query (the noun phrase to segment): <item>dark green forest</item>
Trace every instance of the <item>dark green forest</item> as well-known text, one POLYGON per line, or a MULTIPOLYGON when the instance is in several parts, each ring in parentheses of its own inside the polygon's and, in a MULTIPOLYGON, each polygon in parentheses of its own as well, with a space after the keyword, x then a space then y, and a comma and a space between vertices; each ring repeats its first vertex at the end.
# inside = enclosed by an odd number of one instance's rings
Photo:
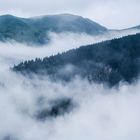
POLYGON ((100 43, 84 46, 79 47, 81 48, 70 50, 70 51, 55 55, 56 56, 47 57, 43 59, 39 59, 23 62, 13 68, 14 71, 19 72, 26 75, 30 75, 32 73, 42 75, 46 75, 50 77, 51 79, 56 80, 60 80, 69 81, 73 79, 74 77, 79 76, 82 78, 85 78, 92 82, 93 81, 99 83, 106 83, 112 86, 119 84, 120 81, 126 82, 130 83, 136 81, 139 75, 140 71, 140 34, 136 34, 136 35, 127 36, 119 39, 114 39, 109 41, 105 41, 100 43))

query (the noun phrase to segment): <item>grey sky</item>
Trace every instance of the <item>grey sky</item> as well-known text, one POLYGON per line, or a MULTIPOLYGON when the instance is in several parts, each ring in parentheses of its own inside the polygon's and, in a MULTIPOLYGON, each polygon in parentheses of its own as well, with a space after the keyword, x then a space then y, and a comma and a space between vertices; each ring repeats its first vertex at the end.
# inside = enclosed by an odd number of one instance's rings
POLYGON ((140 24, 140 0, 0 0, 0 14, 12 14, 18 16, 23 16, 25 17, 42 15, 53 14, 66 13, 70 13, 79 15, 90 18, 95 21, 109 28, 124 28, 133 26, 138 25, 140 24))

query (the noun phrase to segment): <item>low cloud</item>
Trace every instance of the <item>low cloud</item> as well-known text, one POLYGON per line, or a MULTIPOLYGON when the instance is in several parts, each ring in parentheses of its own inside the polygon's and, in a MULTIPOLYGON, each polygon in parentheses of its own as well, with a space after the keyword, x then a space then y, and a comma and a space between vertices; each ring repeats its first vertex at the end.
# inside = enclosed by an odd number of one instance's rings
POLYGON ((5 59, 8 63, 9 60, 9 64, 18 63, 21 61, 32 59, 34 59, 38 57, 41 58, 48 56, 54 55, 60 53, 65 52, 71 49, 79 48, 81 46, 97 43, 102 41, 109 40, 116 38, 118 38, 129 35, 132 35, 140 32, 140 29, 130 29, 126 30, 118 31, 113 30, 103 35, 92 36, 85 34, 67 33, 62 33, 58 34, 50 32, 49 36, 51 39, 50 43, 49 44, 42 47, 37 47, 39 46, 34 47, 28 46, 12 41, 8 43, 0 43, 0 56, 1 56, 0 60, 1 60, 5 59))
POLYGON ((59 82, 52 82, 46 77, 34 77, 34 79, 30 79, 19 74, 13 72, 8 68, 21 61, 35 58, 36 57, 41 57, 53 55, 71 49, 79 47, 81 45, 85 45, 90 43, 94 43, 111 38, 118 37, 128 34, 128 31, 124 34, 118 33, 117 35, 114 31, 114 36, 112 33, 105 36, 99 36, 95 37, 86 35, 62 34, 57 35, 51 33, 52 41, 49 45, 42 48, 36 48, 14 43, 4 44, 0 44, 0 63, 1 67, 0 72, 0 139, 5 140, 9 139, 12 140, 41 140, 45 139, 52 140, 66 140, 77 139, 86 140, 84 139, 92 140, 94 139, 99 140, 103 139, 108 140, 125 140, 140 139, 139 133, 140 119, 140 111, 138 107, 140 104, 140 96, 139 92, 140 88, 140 82, 133 85, 128 85, 124 83, 120 83, 120 86, 116 89, 112 88, 112 89, 93 83, 92 84, 85 80, 78 78, 67 84, 59 82), (71 111, 57 117, 46 119, 42 122, 34 117, 39 108, 38 103, 39 99, 43 99, 40 107, 50 109, 50 102, 60 99, 71 99, 75 106, 71 111))
POLYGON ((0 74, 0 81, 1 85, 0 88, 0 113, 0 125, 1 123, 0 132, 0 138, 9 137, 14 139, 23 140, 39 140, 46 139, 53 140, 57 139, 60 140, 83 139, 81 140, 90 139, 88 140, 97 139, 95 140, 106 139, 110 140, 114 139, 118 139, 122 140, 127 139, 133 139, 131 138, 139 139, 140 113, 138 106, 140 105, 139 101, 140 99, 139 91, 140 83, 138 83, 135 85, 129 85, 121 84, 118 89, 108 89, 101 85, 87 83, 89 82, 78 79, 76 79, 69 84, 55 83, 50 82, 47 78, 41 79, 42 80, 36 79, 30 80, 9 71, 10 72, 6 71, 0 74), (76 103, 76 107, 68 113, 63 115, 56 118, 48 119, 42 122, 33 117, 37 109, 38 111, 38 106, 37 102, 40 98, 44 99, 43 105, 47 108, 49 108, 49 101, 56 100, 62 98, 70 98, 76 103))

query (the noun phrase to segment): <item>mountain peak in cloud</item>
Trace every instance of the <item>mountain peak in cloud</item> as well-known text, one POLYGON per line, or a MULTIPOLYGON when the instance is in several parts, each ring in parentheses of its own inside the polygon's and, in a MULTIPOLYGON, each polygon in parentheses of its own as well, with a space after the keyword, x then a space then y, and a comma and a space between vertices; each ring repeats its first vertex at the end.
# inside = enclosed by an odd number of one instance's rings
POLYGON ((57 15, 52 15, 36 17, 28 18, 23 18, 17 17, 10 15, 6 15, 0 16, 0 40, 2 41, 6 41, 13 40, 17 42, 29 44, 45 44, 50 40, 48 35, 50 32, 59 33, 63 33, 65 32, 82 34, 95 35, 101 34, 107 31, 107 28, 106 28, 95 22, 89 19, 74 15, 68 14, 61 14, 57 15))
MULTIPOLYGON (((52 15, 40 16, 33 19, 39 20, 45 20, 52 21, 54 25, 62 28, 67 27, 68 29, 66 30, 71 31, 72 29, 72 32, 83 32, 89 34, 93 34, 103 32, 107 30, 107 28, 87 18, 85 18, 81 16, 70 14, 55 14, 57 15, 52 15)), ((63 30, 65 29, 60 29, 63 30)), ((30 18, 32 19, 34 18, 30 18)))

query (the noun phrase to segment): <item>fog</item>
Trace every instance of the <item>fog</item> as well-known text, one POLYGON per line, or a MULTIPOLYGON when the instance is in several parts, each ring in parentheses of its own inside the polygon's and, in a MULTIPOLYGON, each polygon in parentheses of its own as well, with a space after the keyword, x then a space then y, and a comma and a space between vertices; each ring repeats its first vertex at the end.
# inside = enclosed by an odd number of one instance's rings
POLYGON ((139 108, 140 104, 140 96, 139 92, 140 88, 140 82, 130 85, 121 82, 119 87, 110 89, 101 84, 92 83, 92 84, 85 80, 81 80, 79 76, 70 83, 52 82, 45 76, 42 78, 35 76, 32 80, 10 70, 10 67, 24 60, 33 59, 37 57, 43 57, 52 55, 88 44, 95 43, 113 38, 117 38, 125 35, 137 33, 139 31, 132 31, 130 32, 126 31, 122 33, 110 32, 112 33, 102 36, 96 36, 96 37, 84 35, 66 33, 57 35, 52 33, 50 34, 52 41, 48 45, 41 47, 32 47, 20 44, 14 42, 10 43, 0 43, 0 63, 1 67, 0 72, 0 139, 5 140, 42 140, 46 139, 51 140, 78 140, 76 139, 84 140, 86 139, 91 140, 95 139, 96 140, 133 140, 131 139, 139 140, 140 138, 139 132, 140 122, 140 112, 139 108), (68 98, 72 100, 74 105, 71 111, 57 117, 47 118, 43 121, 36 119, 35 115, 40 108, 50 108, 50 101, 56 100, 61 98, 68 98), (38 103, 40 99, 44 99, 41 104, 38 103))
POLYGON ((29 59, 34 59, 37 57, 41 58, 44 57, 53 55, 67 51, 71 49, 79 48, 81 46, 97 43, 103 41, 121 37, 129 35, 134 35, 132 34, 140 33, 140 29, 129 29, 127 30, 111 30, 108 32, 102 35, 91 36, 86 34, 68 33, 62 33, 58 34, 50 32, 49 34, 49 38, 51 38, 51 39, 50 43, 41 47, 37 46, 29 46, 22 44, 20 44, 14 41, 12 41, 5 43, 0 43, 0 53, 1 59, 5 59, 13 62, 14 60, 14 63, 22 61, 29 59))

